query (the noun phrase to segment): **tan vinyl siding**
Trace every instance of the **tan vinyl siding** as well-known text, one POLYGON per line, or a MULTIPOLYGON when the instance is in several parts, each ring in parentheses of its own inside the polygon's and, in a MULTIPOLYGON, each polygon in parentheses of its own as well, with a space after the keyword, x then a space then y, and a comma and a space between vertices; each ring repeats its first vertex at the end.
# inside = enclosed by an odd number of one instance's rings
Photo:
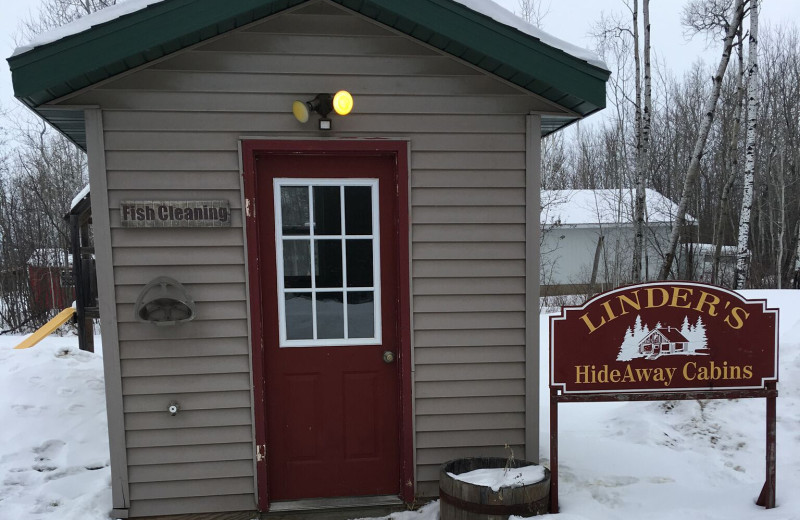
POLYGON ((538 99, 429 48, 333 6, 317 4, 224 36, 67 100, 72 104, 100 104, 103 118, 126 434, 127 438, 132 516, 255 509, 246 280, 237 142, 242 135, 274 138, 393 137, 411 140, 412 344, 415 349, 416 446, 418 494, 435 495, 438 465, 457 455, 502 455, 504 443, 513 445, 516 457, 525 457, 525 114, 552 108, 538 99), (221 199, 230 200, 234 225, 229 229, 132 230, 120 228, 119 201, 131 199, 221 199), (198 320, 183 326, 160 328, 136 322, 132 307, 143 285, 159 275, 171 276, 184 283, 197 304, 198 320), (293 99, 342 88, 349 88, 355 95, 355 113, 333 119, 334 132, 321 134, 294 121, 289 108, 293 99), (165 410, 172 399, 183 408, 174 418, 165 410))

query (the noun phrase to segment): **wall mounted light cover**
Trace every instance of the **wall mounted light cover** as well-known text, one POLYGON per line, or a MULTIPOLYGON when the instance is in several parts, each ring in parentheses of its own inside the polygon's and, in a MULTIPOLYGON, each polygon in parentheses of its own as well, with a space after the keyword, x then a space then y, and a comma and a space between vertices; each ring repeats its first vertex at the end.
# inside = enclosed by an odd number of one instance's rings
POLYGON ((307 103, 297 100, 293 102, 292 110, 293 114, 298 121, 302 123, 305 123, 309 120, 310 110, 307 103))
POLYGON ((134 311, 137 321, 163 326, 173 325, 194 320, 196 313, 194 300, 190 297, 182 284, 169 277, 161 276, 154 279, 143 288, 136 301, 134 311))
POLYGON ((341 90, 336 93, 333 97, 333 105, 334 111, 338 114, 343 116, 348 115, 352 111, 354 102, 352 96, 349 92, 345 90, 341 90))

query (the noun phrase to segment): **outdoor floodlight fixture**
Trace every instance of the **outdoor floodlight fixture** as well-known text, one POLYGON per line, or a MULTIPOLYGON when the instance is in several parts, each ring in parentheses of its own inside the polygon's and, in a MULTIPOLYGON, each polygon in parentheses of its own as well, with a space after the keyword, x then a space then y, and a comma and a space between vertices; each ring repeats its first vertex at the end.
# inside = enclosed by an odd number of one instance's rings
POLYGON ((306 102, 297 100, 293 102, 292 111, 296 119, 302 123, 306 123, 309 119, 311 112, 317 112, 321 117, 319 121, 319 130, 331 130, 331 121, 327 116, 333 110, 338 114, 344 116, 350 113, 353 107, 353 98, 351 94, 344 90, 342 90, 333 95, 325 93, 320 93, 311 100, 306 102))

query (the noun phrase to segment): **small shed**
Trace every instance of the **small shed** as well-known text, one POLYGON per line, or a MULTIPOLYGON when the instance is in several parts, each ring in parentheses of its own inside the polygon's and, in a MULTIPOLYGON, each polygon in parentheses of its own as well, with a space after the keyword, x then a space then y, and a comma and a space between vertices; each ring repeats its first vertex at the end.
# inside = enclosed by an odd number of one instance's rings
POLYGON ((393 506, 438 494, 439 464, 461 456, 505 456, 508 443, 518 458, 539 459, 539 202, 541 137, 604 108, 608 70, 596 56, 543 33, 487 0, 128 0, 38 39, 9 58, 17 98, 87 151, 111 452, 113 516, 125 518, 191 514, 196 518, 251 518, 252 511, 286 512, 343 507, 393 506), (354 105, 350 116, 331 115, 332 93, 350 91, 354 105))
MULTIPOLYGON (((580 294, 613 288, 630 281, 633 253, 634 189, 571 190, 544 190, 541 195, 542 211, 540 216, 543 235, 541 250, 541 282, 543 286, 543 295, 580 294)), ((650 280, 657 276, 669 242, 670 235, 678 210, 677 204, 654 189, 646 189, 646 207, 642 280, 650 280)), ((694 223, 694 218, 687 214, 686 219, 690 226, 694 223)), ((681 252, 678 250, 678 260, 683 262, 681 252)))
POLYGON ((27 268, 31 294, 31 301, 32 311, 36 314, 57 312, 71 305, 74 297, 74 285, 71 271, 73 260, 72 255, 63 250, 55 248, 41 248, 35 250, 28 260, 27 268))

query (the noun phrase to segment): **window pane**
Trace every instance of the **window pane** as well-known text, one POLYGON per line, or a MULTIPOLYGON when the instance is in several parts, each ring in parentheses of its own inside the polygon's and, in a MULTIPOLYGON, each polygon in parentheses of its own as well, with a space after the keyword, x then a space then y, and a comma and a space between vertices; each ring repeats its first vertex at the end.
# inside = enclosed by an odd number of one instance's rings
POLYGON ((310 240, 283 240, 284 288, 311 288, 310 240))
POLYGON ((373 267, 372 246, 373 242, 371 239, 361 240, 355 240, 351 239, 346 241, 347 275, 347 287, 372 287, 373 283, 373 267))
POLYGON ((336 293, 317 293, 317 327, 318 339, 339 339, 344 338, 344 322, 343 295, 340 291, 336 293))
POLYGON ((310 235, 309 193, 307 186, 284 186, 280 188, 281 198, 282 231, 283 235, 310 235))
POLYGON ((371 196, 372 188, 368 186, 349 186, 345 188, 345 218, 346 234, 351 235, 368 235, 372 234, 372 203, 371 196))
POLYGON ((348 292, 348 336, 351 338, 372 338, 375 336, 374 325, 374 294, 372 291, 348 292))
POLYGON ((341 211, 340 186, 314 186, 313 191, 315 228, 314 233, 317 235, 341 235, 341 211))
POLYGON ((316 258, 315 265, 316 287, 321 288, 338 288, 342 287, 342 247, 341 240, 336 239, 334 240, 316 240, 315 243, 316 250, 315 254, 316 258))
POLYGON ((286 332, 288 340, 305 339, 313 339, 312 304, 311 297, 311 293, 285 293, 286 332))

